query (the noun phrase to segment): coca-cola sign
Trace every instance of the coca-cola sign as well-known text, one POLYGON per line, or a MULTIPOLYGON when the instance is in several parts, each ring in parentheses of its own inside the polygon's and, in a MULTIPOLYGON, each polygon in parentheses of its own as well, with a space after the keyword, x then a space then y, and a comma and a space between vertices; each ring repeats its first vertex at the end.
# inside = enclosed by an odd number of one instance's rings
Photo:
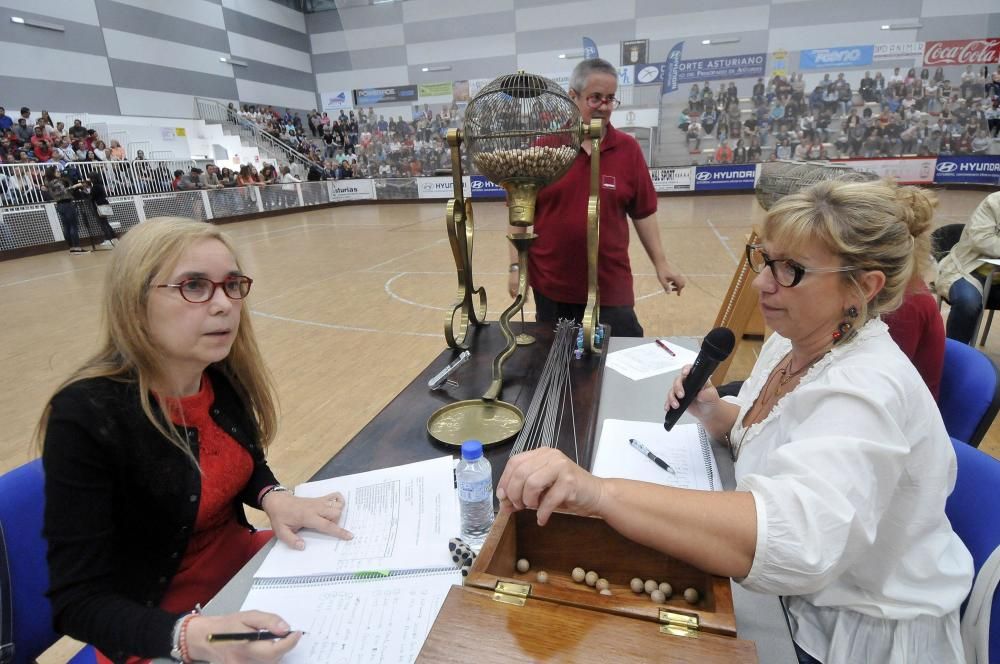
POLYGON ((990 64, 1000 62, 1000 38, 990 38, 986 39, 939 41, 930 41, 926 42, 924 53, 924 64, 929 66, 990 64))

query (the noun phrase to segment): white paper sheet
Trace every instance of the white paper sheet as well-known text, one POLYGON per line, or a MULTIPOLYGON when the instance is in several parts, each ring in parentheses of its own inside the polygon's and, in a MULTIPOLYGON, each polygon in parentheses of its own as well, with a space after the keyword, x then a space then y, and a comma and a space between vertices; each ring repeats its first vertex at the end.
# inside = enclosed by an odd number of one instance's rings
POLYGON ((606 359, 606 366, 611 368, 632 380, 640 380, 654 376, 679 370, 684 366, 693 363, 697 357, 697 353, 670 342, 665 342, 673 352, 674 357, 654 342, 631 347, 610 353, 606 359))
POLYGON ((278 541, 256 573, 255 577, 295 577, 375 570, 403 570, 453 566, 448 548, 448 539, 459 536, 460 522, 454 483, 452 456, 444 456, 436 459, 299 485, 295 490, 297 496, 318 497, 337 491, 344 495, 346 502, 340 524, 355 535, 352 540, 343 540, 312 531, 299 531, 307 546, 303 551, 294 550, 278 541))
POLYGON ((600 477, 630 479, 689 489, 710 490, 721 489, 718 468, 707 440, 701 437, 698 424, 675 425, 669 433, 665 430, 662 422, 646 422, 608 419, 604 422, 593 464, 593 474, 600 477), (631 438, 639 440, 651 451, 674 469, 674 473, 667 472, 629 444, 631 438))
POLYGON ((278 587, 251 588, 241 610, 260 610, 278 614, 294 629, 306 632, 298 645, 281 659, 284 664, 369 664, 373 662, 408 664, 415 660, 452 585, 461 585, 462 577, 458 570, 428 575, 278 587))

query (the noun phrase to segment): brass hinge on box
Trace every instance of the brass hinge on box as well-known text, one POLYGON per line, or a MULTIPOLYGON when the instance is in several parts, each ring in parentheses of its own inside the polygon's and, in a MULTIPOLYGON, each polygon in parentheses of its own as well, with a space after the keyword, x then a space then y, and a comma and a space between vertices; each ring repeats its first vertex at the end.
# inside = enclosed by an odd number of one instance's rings
POLYGON ((698 637, 699 623, 699 619, 697 615, 690 615, 664 609, 659 609, 660 632, 664 634, 669 634, 677 636, 694 637, 698 637))
POLYGON ((531 585, 529 584, 498 580, 495 586, 495 591, 493 597, 494 601, 520 606, 524 606, 531 590, 531 585))

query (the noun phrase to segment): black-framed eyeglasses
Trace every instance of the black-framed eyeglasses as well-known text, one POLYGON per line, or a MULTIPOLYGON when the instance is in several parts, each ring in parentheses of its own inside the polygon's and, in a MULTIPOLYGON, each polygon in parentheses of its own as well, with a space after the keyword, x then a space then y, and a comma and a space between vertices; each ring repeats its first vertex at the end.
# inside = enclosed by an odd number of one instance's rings
POLYGON ((606 104, 610 106, 614 109, 618 108, 621 104, 621 100, 612 95, 605 96, 598 93, 593 93, 585 98, 587 105, 592 109, 596 109, 606 104))
POLYGON ((746 247, 746 259, 749 266, 755 273, 761 273, 765 266, 770 268, 776 282, 781 286, 790 288, 799 284, 806 273, 831 273, 846 272, 858 269, 854 266, 848 266, 832 268, 808 268, 788 259, 773 259, 766 253, 761 245, 749 244, 746 247))
POLYGON ((249 277, 241 275, 228 277, 222 281, 216 282, 204 277, 197 277, 185 279, 176 284, 158 284, 156 288, 176 288, 185 300, 192 303, 205 303, 213 298, 217 287, 222 287, 225 295, 234 300, 241 300, 249 294, 253 280, 249 277))

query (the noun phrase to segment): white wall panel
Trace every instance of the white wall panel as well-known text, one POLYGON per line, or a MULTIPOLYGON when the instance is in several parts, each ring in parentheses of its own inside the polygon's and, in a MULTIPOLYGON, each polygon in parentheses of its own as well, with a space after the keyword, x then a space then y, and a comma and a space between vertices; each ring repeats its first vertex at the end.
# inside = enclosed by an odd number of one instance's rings
MULTIPOLYGON (((191 118, 195 117, 194 99, 189 95, 178 94, 118 87, 116 90, 122 115, 191 118)), ((187 151, 186 141, 183 150, 187 151)))
POLYGON ((481 3, 468 0, 409 0, 402 5, 404 23, 419 21, 447 19, 462 16, 470 16, 486 12, 493 13, 514 10, 514 0, 492 0, 488 3, 481 3))
MULTIPOLYGON (((561 59, 557 56, 565 51, 556 50, 543 52, 521 53, 517 54, 517 67, 525 71, 545 75, 559 72, 570 73, 580 59, 561 59)), ((603 57, 615 64, 620 57, 620 53, 608 58, 614 51, 606 50, 604 46, 599 44, 598 48, 603 57)), ((575 50, 579 52, 580 48, 575 50)))
MULTIPOLYGON (((861 45, 888 42, 907 42, 916 41, 916 31, 905 30, 891 31, 891 39, 887 37, 890 31, 882 31, 876 22, 861 22, 857 23, 847 23, 792 27, 788 28, 772 29, 769 36, 769 51, 780 49, 791 51, 842 46, 861 45)), ((798 63, 796 55, 791 62, 796 68, 798 63)))
POLYGON ((115 30, 103 29, 108 55, 111 58, 194 71, 232 78, 231 65, 220 62, 219 58, 229 54, 115 30))
POLYGON ((231 32, 229 32, 229 42, 232 55, 251 59, 304 72, 312 72, 310 54, 261 40, 231 32))
POLYGON ((349 29, 344 31, 348 48, 354 50, 377 48, 385 46, 398 46, 406 44, 402 24, 396 24, 369 28, 349 29))
POLYGON ((326 53, 341 52, 348 50, 346 36, 344 31, 338 31, 336 32, 330 32, 314 34, 310 35, 311 50, 314 55, 326 53))
POLYGON ((414 44, 410 44, 406 46, 408 64, 413 65, 430 62, 452 61, 456 60, 502 56, 515 54, 516 50, 514 33, 508 33, 490 36, 473 37, 414 44))
POLYGON ((734 33, 737 35, 744 31, 768 30, 770 5, 758 5, 747 7, 733 8, 722 11, 695 12, 656 17, 646 17, 637 22, 636 38, 664 39, 709 37, 713 35, 734 33))
MULTIPOLYGON (((594 24, 606 20, 620 20, 635 18, 635 0, 617 0, 611 5, 605 0, 584 0, 584 1, 555 4, 539 7, 520 9, 516 10, 516 29, 520 31, 594 24)), ((716 12, 721 15, 726 12, 716 12)), ((644 18, 642 22, 649 20, 644 18)))
POLYGON ((113 0, 117 2, 187 20, 219 29, 225 29, 222 7, 206 0, 171 0, 167 2, 160 0, 113 0))
POLYGON ((222 3, 224 7, 273 23, 301 32, 306 33, 304 14, 267 0, 223 0, 222 3))
MULTIPOLYGON (((0 76, 27 77, 43 80, 71 82, 83 84, 109 86, 113 85, 109 66, 106 57, 8 42, 3 45, 3 54, 0 58, 0 76)), ((12 108, 16 102, 16 90, 7 90, 7 94, 12 98, 9 104, 12 108)))
POLYGON ((927 17, 981 14, 986 14, 1000 12, 1000 3, 996 0, 923 0, 921 15, 927 17))
MULTIPOLYGON (((91 25, 99 25, 99 21, 94 0, 48 0, 44 3, 37 0, 0 0, 0 7, 29 12, 40 15, 50 16, 55 23, 61 19, 91 25)), ((9 21, 9 16, 5 16, 2 20, 9 21)))
POLYGON ((313 92, 305 91, 240 79, 237 79, 237 87, 242 103, 264 103, 270 105, 300 109, 312 109, 317 107, 317 95, 313 92))
POLYGON ((404 66, 389 67, 317 74, 316 77, 319 91, 324 91, 398 85, 405 85, 408 81, 408 68, 404 66))

